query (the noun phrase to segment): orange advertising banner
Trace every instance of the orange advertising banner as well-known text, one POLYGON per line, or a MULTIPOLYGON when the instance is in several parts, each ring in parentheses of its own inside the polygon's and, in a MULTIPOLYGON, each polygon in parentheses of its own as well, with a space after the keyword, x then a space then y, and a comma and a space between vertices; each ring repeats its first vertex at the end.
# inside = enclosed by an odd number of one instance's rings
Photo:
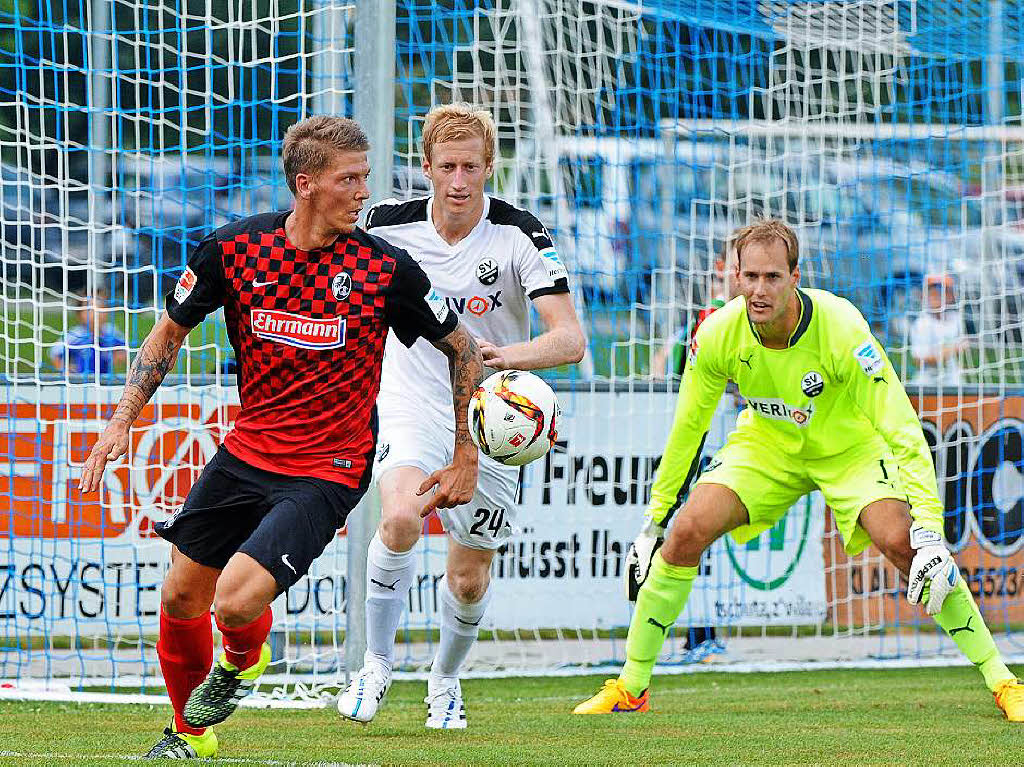
MULTIPOLYGON (((961 393, 910 397, 918 410, 936 468, 939 492, 945 503, 945 535, 965 579, 984 613, 992 614, 997 623, 1024 623, 1024 397, 961 393)), ((829 519, 824 550, 827 594, 834 624, 849 626, 905 624, 924 619, 919 610, 905 602, 906 583, 893 566, 886 562, 874 547, 851 561, 846 555, 829 519)))
POLYGON ((133 528, 145 537, 154 519, 162 519, 181 503, 205 462, 213 455, 227 424, 237 410, 236 405, 204 409, 200 402, 164 402, 147 406, 132 430, 128 456, 108 466, 101 492, 84 497, 77 489, 83 463, 114 409, 112 403, 97 400, 96 392, 76 402, 17 402, 7 405, 3 414, 9 426, 5 459, 14 470, 0 474, 0 536, 89 539, 120 537, 133 528))
MULTIPOLYGON (((154 537, 151 524, 164 519, 182 504, 206 463, 212 458, 239 409, 236 389, 211 386, 164 386, 144 409, 131 432, 128 455, 108 465, 100 492, 84 497, 77 488, 84 462, 115 408, 122 387, 29 384, 10 389, 8 399, 0 405, 0 418, 7 423, 7 438, 0 452, 0 538, 12 537, 73 540, 154 537)), ((440 534, 440 522, 433 516, 428 531, 440 534)))

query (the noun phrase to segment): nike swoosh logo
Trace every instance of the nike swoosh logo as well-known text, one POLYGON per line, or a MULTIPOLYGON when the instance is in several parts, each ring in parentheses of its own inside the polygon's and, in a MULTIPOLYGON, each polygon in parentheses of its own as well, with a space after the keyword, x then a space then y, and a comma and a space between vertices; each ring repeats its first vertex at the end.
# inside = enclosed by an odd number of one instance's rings
POLYGON ((252 284, 254 288, 258 288, 263 287, 277 283, 277 281, 273 280, 261 282, 256 280, 253 280, 252 284))
POLYGON ((480 622, 480 618, 476 622, 472 622, 461 619, 458 615, 455 615, 456 620, 465 625, 472 626, 479 626, 480 622))
POLYGON ((297 575, 297 571, 293 566, 288 560, 289 555, 287 554, 281 556, 282 561, 293 573, 297 575))

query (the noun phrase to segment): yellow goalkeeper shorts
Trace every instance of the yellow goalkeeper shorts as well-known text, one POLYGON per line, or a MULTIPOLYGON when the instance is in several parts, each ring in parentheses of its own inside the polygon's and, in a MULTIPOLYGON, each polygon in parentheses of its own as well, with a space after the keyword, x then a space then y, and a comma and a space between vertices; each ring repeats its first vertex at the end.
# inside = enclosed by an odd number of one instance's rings
POLYGON ((787 454, 766 444, 764 434, 741 427, 732 433, 726 443, 714 456, 698 479, 696 483, 725 485, 736 493, 747 509, 750 522, 730 533, 738 543, 745 543, 776 524, 802 496, 819 488, 832 512, 847 552, 852 555, 864 550, 870 543, 867 533, 858 523, 861 510, 879 499, 892 498, 910 503, 900 480, 896 459, 880 435, 837 457, 810 459, 787 454))

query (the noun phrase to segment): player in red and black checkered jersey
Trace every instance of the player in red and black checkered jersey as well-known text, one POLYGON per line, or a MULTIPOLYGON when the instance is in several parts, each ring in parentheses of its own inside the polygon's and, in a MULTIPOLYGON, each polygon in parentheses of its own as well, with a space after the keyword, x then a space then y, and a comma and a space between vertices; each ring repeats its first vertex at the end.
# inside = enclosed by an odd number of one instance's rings
POLYGON ((154 529, 173 544, 170 567, 162 588, 158 655, 176 718, 148 756, 211 757, 218 744, 210 726, 228 717, 269 663, 270 602, 302 577, 333 537, 368 486, 376 439, 376 401, 385 342, 389 327, 408 346, 422 336, 449 357, 457 429, 452 463, 429 476, 419 489, 422 496, 434 489, 426 508, 447 508, 469 502, 477 480, 477 451, 468 433, 468 401, 484 371, 479 349, 409 254, 355 227, 368 193, 367 137, 355 121, 320 115, 295 124, 286 134, 282 156, 286 178, 295 197, 294 211, 257 215, 218 229, 200 243, 166 302, 166 311, 145 341, 132 366, 121 402, 86 462, 80 487, 84 493, 98 489, 105 463, 127 452, 130 427, 175 361, 188 331, 221 306, 239 364, 240 414, 223 444, 192 488, 182 508, 154 529), (224 639, 224 653, 214 666, 210 604, 224 639))

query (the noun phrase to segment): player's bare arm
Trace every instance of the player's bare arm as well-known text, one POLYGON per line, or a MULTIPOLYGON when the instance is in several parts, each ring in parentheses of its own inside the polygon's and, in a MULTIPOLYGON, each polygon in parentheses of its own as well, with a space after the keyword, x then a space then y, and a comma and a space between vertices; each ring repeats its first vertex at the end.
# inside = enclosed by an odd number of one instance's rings
POLYGON ((431 474, 421 485, 418 492, 421 496, 436 486, 435 492, 420 514, 424 518, 437 508, 451 508, 468 502, 472 498, 477 478, 478 452, 469 433, 468 420, 468 409, 470 400, 484 373, 483 359, 477 343, 460 323, 451 333, 432 344, 448 358, 451 377, 456 428, 455 433, 455 444, 452 464, 431 474))
POLYGON ((130 428, 175 363, 180 349, 190 329, 180 325, 164 314, 144 341, 128 373, 124 391, 117 407, 110 421, 91 451, 85 463, 78 490, 87 494, 98 489, 104 468, 107 462, 118 458, 127 451, 130 428))
POLYGON ((579 362, 583 357, 586 347, 586 340, 569 293, 538 296, 533 303, 546 329, 544 333, 528 341, 500 347, 482 338, 479 343, 485 366, 492 370, 504 370, 508 369, 527 370, 545 369, 579 362))

